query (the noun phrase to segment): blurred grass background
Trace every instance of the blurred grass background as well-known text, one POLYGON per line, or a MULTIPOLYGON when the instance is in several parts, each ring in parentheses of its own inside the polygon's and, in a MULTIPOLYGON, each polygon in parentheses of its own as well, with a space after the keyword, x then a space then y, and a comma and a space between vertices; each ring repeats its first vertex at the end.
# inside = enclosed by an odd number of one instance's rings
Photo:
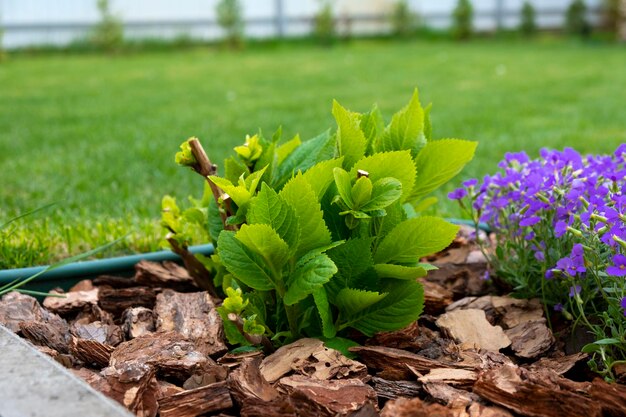
MULTIPOLYGON (((505 152, 524 150, 535 156, 541 147, 562 148, 569 145, 583 152, 610 152, 626 139, 626 48, 606 43, 587 43, 549 38, 531 41, 485 39, 471 42, 362 40, 327 48, 297 44, 253 47, 236 53, 203 47, 180 51, 134 53, 120 56, 44 54, 15 56, 0 65, 0 220, 57 200, 56 207, 16 223, 0 243, 0 269, 45 263, 86 250, 130 232, 124 244, 103 255, 158 249, 160 233, 158 223, 161 196, 169 193, 180 200, 202 191, 200 177, 175 165, 172 158, 180 143, 189 136, 198 136, 214 161, 219 164, 234 146, 259 128, 269 136, 281 124, 287 137, 299 132, 304 140, 334 125, 330 110, 333 97, 353 111, 367 111, 375 101, 387 118, 407 102, 414 87, 418 85, 423 105, 433 101, 434 136, 472 139, 480 142, 475 160, 444 192, 456 186, 463 179, 492 172, 505 152)), ((438 211, 447 217, 460 215, 442 191, 438 211)))

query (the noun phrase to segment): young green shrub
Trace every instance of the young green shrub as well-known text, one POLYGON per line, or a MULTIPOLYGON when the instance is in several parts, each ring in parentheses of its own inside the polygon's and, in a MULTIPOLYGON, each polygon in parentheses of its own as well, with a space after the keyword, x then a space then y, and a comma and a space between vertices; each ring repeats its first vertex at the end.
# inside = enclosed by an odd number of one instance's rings
POLYGON ((522 34, 527 37, 530 37, 536 34, 537 30, 536 19, 536 13, 534 7, 530 1, 525 1, 522 7, 520 17, 520 22, 519 29, 522 34))
POLYGON ((96 48, 110 53, 119 51, 123 45, 124 40, 122 23, 120 19, 112 14, 110 10, 110 5, 108 0, 97 0, 97 6, 100 16, 100 20, 95 26, 91 38, 91 42, 96 48))
POLYGON ((407 37, 414 33, 417 23, 417 17, 411 10, 407 0, 400 0, 395 3, 391 16, 392 35, 399 37, 407 37))
POLYGON ((565 29, 568 34, 585 38, 589 36, 591 32, 591 26, 587 19, 587 6, 584 0, 573 0, 570 4, 566 11, 565 22, 565 29))
POLYGON ((455 176, 473 156, 477 143, 455 139, 433 140, 429 107, 422 108, 416 91, 408 105, 394 115, 387 126, 377 107, 364 114, 353 112, 334 102, 332 112, 337 124, 335 132, 329 130, 303 143, 298 136, 283 142, 280 129, 270 140, 259 134, 247 137, 244 145, 235 148, 236 156, 225 160, 223 177, 206 172, 215 170, 195 138, 183 143, 176 159, 180 164, 192 167, 206 178, 214 198, 208 200, 205 218, 189 216, 196 225, 206 225, 217 253, 203 262, 212 273, 214 282, 227 296, 219 310, 224 320, 226 333, 231 344, 279 344, 305 336, 337 341, 355 330, 369 337, 377 332, 397 330, 415 321, 422 312, 424 291, 416 279, 425 276, 432 266, 421 262, 421 258, 445 248, 456 235, 458 227, 437 217, 421 215, 419 211, 433 201, 429 194, 455 176))
POLYGON ((473 31, 473 13, 474 13, 472 4, 470 0, 458 0, 457 4, 453 12, 453 19, 452 34, 455 39, 460 40, 466 40, 472 37, 473 31))
POLYGON ((231 48, 237 49, 243 46, 244 36, 243 37, 244 27, 241 6, 239 0, 220 0, 216 7, 217 19, 219 25, 224 31, 226 44, 231 48))
POLYGON ((320 44, 328 46, 334 43, 337 37, 335 22, 331 2, 326 0, 321 0, 320 8, 318 12, 314 17, 313 35, 320 44))

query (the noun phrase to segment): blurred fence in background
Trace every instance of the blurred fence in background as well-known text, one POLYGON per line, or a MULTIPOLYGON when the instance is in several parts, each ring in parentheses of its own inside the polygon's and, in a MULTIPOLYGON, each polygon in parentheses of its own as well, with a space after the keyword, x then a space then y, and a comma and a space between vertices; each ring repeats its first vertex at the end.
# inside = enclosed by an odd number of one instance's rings
MULTIPOLYGON (((0 0, 0 26, 4 31, 4 48, 9 49, 33 46, 66 45, 74 41, 86 38, 99 19, 96 0, 0 0)), ((178 37, 206 40, 217 39, 223 35, 217 21, 215 12, 216 0, 111 0, 111 10, 124 24, 124 36, 128 39, 174 39, 178 37)), ((245 24, 245 35, 250 38, 264 38, 305 36, 311 32, 313 19, 321 4, 320 0, 241 0, 245 24)), ((359 35, 385 34, 390 31, 389 16, 395 5, 396 0, 333 0, 332 6, 338 32, 359 35)), ((473 0, 474 11, 474 26, 477 31, 491 31, 497 28, 514 28, 518 26, 523 0, 473 0)), ((439 29, 449 27, 456 0, 408 0, 409 6, 420 18, 423 26, 439 29)), ((545 29, 558 28, 563 25, 564 14, 571 0, 535 0, 531 2, 537 11, 537 27, 545 29)), ((597 22, 601 0, 588 0, 590 21, 597 22)))

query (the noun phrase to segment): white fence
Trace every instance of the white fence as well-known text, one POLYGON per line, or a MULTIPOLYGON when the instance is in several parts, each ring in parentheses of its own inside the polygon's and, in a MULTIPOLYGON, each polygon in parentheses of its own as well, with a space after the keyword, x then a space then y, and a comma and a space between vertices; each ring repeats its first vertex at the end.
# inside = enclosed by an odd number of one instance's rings
MULTIPOLYGON (((4 31, 4 47, 8 49, 30 46, 53 45, 65 45, 76 39, 84 38, 99 18, 95 0, 0 0, 0 26, 4 31)), ((111 9, 124 23, 126 37, 137 39, 153 38, 170 39, 183 35, 198 39, 215 39, 221 37, 221 30, 216 23, 215 6, 218 0, 111 0, 111 9)), ((313 18, 320 6, 319 0, 242 0, 246 37, 265 38, 279 36, 301 36, 310 32, 313 18)), ((389 14, 397 0, 333 0, 332 4, 339 31, 348 29, 355 34, 384 33, 389 30, 389 14)), ((509 28, 517 26, 519 19, 519 13, 523 0, 473 0, 475 14, 474 25, 477 30, 492 30, 498 26, 509 28)), ((425 25, 436 28, 448 27, 456 0, 408 0, 412 10, 420 15, 425 25)), ((544 28, 561 26, 564 12, 571 0, 532 0, 537 12, 537 25, 544 28)), ((595 9, 600 5, 602 0, 587 0, 588 7, 595 9)))

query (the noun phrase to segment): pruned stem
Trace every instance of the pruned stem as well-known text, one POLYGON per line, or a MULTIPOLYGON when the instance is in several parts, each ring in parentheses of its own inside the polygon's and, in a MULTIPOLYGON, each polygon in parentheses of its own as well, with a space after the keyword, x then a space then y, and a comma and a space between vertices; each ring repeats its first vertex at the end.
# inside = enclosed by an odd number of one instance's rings
POLYGON ((254 345, 262 345, 263 349, 266 354, 270 354, 274 352, 274 347, 271 342, 266 336, 262 335, 253 335, 245 332, 243 319, 235 313, 228 313, 228 319, 236 326, 238 330, 243 336, 247 341, 254 345))
POLYGON ((185 266, 199 287, 208 292, 213 298, 219 298, 211 274, 201 262, 190 252, 186 246, 181 246, 175 239, 170 237, 167 240, 173 251, 181 257, 185 266))

